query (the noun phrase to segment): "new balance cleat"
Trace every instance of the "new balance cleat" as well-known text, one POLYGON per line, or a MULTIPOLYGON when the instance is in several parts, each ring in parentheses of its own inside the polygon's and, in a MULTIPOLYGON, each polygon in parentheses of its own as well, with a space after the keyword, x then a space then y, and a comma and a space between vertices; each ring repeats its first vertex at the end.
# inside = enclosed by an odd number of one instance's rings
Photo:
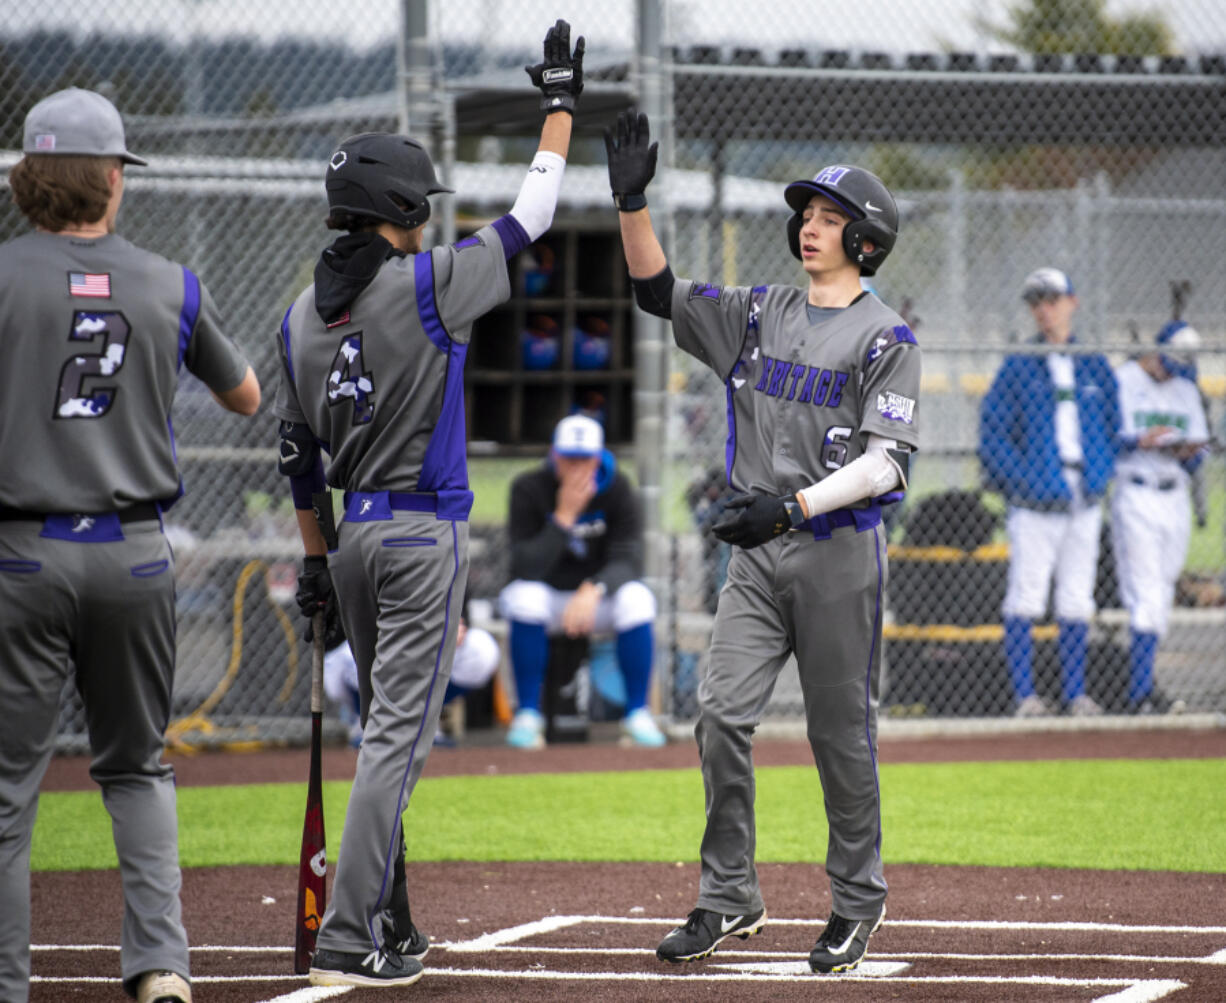
POLYGON ((745 939, 763 930, 767 915, 764 909, 752 915, 726 915, 697 907, 689 915, 685 923, 671 931, 659 944, 656 954, 661 961, 680 962, 697 960, 711 955, 718 944, 728 937, 735 936, 745 939))
POLYGON ((375 987, 411 985, 422 977, 424 969, 420 960, 399 954, 386 945, 367 954, 334 951, 323 949, 316 950, 309 973, 310 984, 317 986, 354 986, 375 987))
POLYGON ((885 916, 884 905, 876 919, 846 919, 833 911, 825 928, 809 955, 809 965, 814 972, 833 973, 851 971, 859 965, 865 954, 870 935, 880 928, 885 916))

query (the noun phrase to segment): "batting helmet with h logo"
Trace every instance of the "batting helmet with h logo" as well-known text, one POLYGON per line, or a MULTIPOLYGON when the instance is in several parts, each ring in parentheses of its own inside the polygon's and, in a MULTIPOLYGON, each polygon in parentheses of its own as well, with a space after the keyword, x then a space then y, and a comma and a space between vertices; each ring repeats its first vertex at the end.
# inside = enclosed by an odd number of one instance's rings
POLYGON ((803 211, 815 195, 821 195, 831 200, 851 218, 842 231, 842 245, 848 258, 859 265, 861 274, 868 276, 874 275, 895 244, 899 225, 899 216, 895 200, 880 178, 865 169, 848 165, 832 165, 822 169, 812 180, 801 180, 789 184, 785 191, 785 199, 794 212, 787 222, 788 248, 796 258, 801 259, 800 234, 803 224, 803 211), (865 250, 865 242, 873 243, 873 250, 865 250))

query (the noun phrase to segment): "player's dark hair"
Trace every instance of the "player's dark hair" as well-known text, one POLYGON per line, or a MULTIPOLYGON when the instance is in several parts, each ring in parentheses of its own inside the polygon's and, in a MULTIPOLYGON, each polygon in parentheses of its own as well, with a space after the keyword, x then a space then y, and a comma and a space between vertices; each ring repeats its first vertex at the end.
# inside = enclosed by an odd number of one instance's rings
POLYGON ((113 167, 122 166, 118 158, 78 155, 34 155, 27 155, 10 170, 9 181, 13 201, 24 215, 37 227, 54 232, 78 225, 97 222, 105 216, 110 198, 108 172, 113 167))
POLYGON ((343 230, 351 232, 374 231, 382 221, 374 217, 350 212, 342 209, 331 211, 324 221, 327 228, 334 230, 343 230))

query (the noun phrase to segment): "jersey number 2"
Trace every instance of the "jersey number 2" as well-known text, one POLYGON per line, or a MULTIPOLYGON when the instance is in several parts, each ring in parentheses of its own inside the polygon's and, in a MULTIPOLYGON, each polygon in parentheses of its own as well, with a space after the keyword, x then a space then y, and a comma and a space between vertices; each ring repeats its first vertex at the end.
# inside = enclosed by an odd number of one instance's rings
POLYGON ((98 418, 106 414, 113 404, 117 393, 116 386, 100 387, 87 393, 84 384, 89 377, 113 377, 124 364, 130 326, 121 313, 78 311, 74 314, 69 340, 93 342, 100 334, 103 340, 101 352, 77 354, 69 358, 61 368, 55 418, 98 418))
POLYGON ((362 331, 344 336, 334 357, 330 370, 327 388, 329 406, 338 406, 351 401, 353 408, 353 425, 369 423, 373 417, 375 388, 370 373, 365 371, 362 349, 362 331))

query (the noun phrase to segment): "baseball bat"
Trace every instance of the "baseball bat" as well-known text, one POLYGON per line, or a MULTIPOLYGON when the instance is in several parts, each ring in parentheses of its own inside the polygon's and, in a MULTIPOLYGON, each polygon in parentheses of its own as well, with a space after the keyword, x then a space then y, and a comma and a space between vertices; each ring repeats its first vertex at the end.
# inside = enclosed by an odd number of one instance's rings
POLYGON ((324 641, 324 614, 316 613, 312 619, 313 641, 310 707, 312 720, 309 782, 301 847, 295 932, 294 967, 295 974, 306 974, 309 970, 316 943, 316 937, 326 905, 326 845, 322 796, 321 760, 324 641))

